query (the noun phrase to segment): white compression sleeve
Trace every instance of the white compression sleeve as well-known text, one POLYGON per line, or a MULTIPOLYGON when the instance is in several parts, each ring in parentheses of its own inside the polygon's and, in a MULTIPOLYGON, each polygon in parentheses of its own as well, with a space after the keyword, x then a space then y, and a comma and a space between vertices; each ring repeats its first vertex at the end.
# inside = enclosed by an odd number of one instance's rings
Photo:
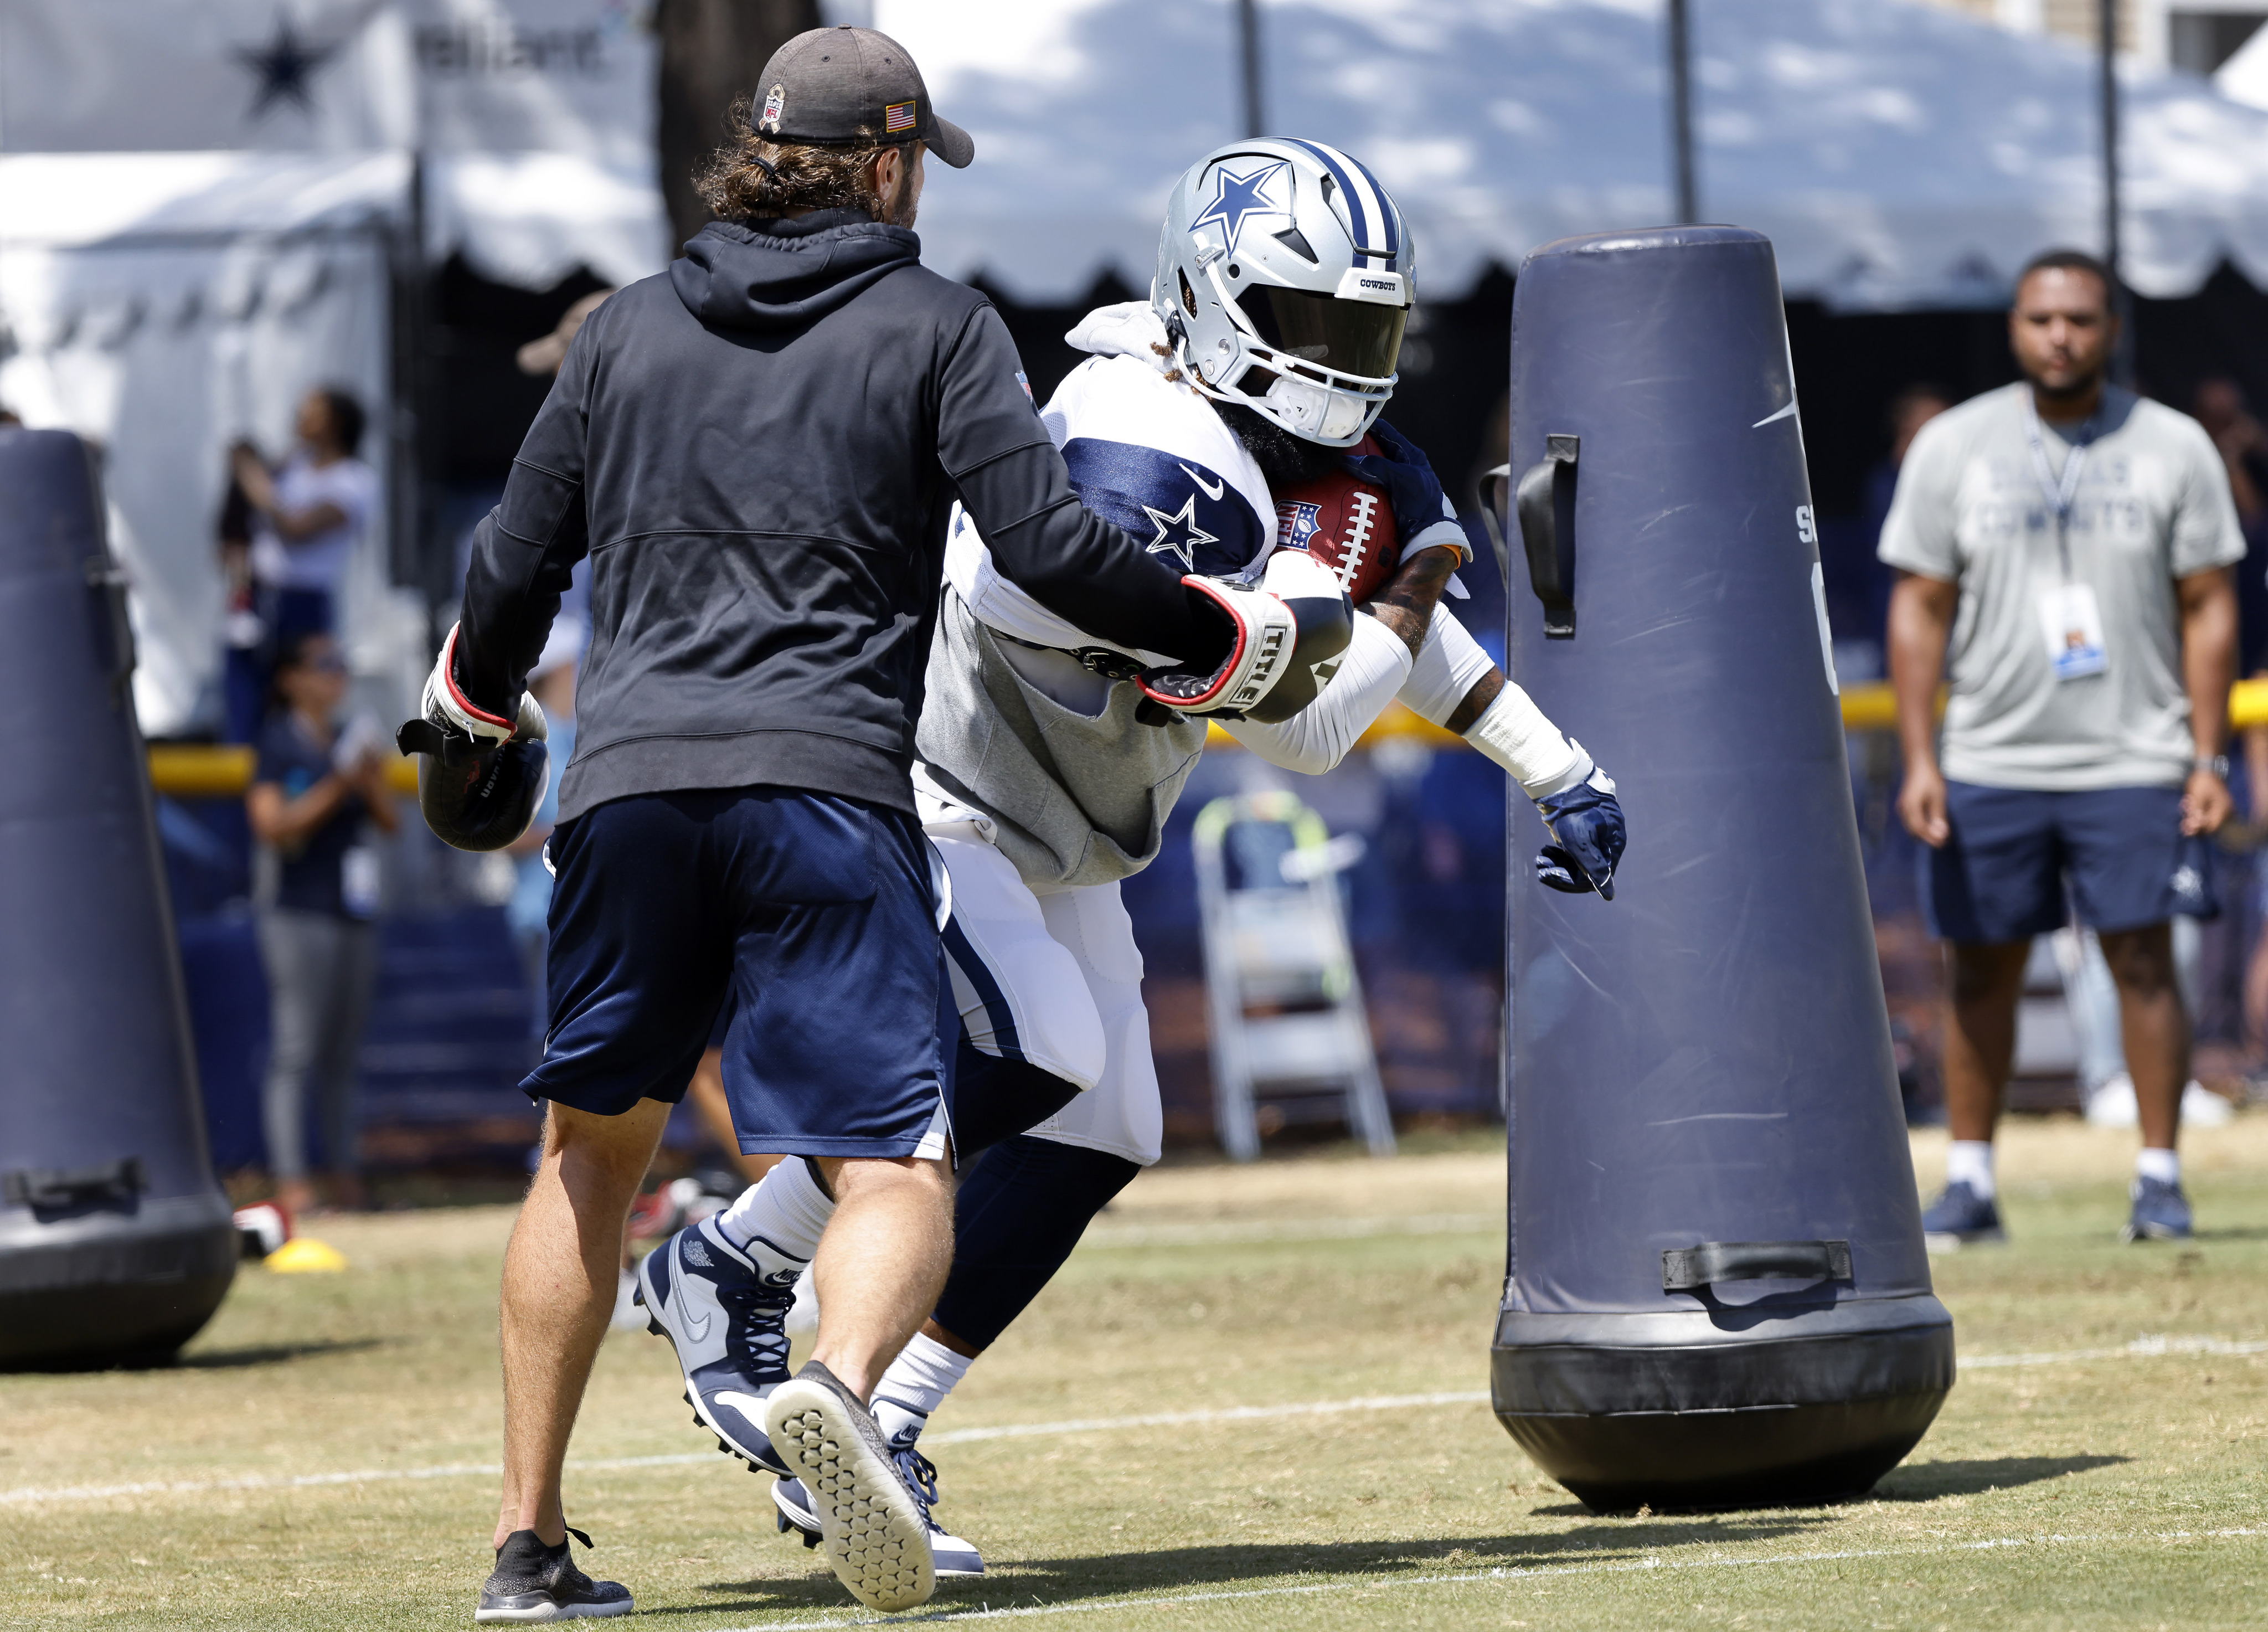
MULTIPOLYGON (((1593 769, 1587 754, 1566 740, 1518 686, 1509 681, 1478 720, 1462 734, 1474 747, 1509 772, 1532 799, 1542 799, 1585 779, 1593 769)), ((1435 725, 1445 725, 1479 681, 1495 669, 1495 665, 1453 614, 1438 608, 1429 625, 1427 639, 1400 695, 1403 703, 1435 725)))
POLYGON ((1269 725, 1244 720, 1221 721, 1235 740, 1275 764, 1303 773, 1318 774, 1336 767, 1403 685, 1412 666, 1412 656, 1405 642, 1367 612, 1354 617, 1351 638, 1336 672, 1314 701, 1286 720, 1269 725))
POLYGON ((1398 698, 1421 717, 1438 726, 1446 724, 1472 689, 1495 665, 1448 608, 1437 606, 1428 625, 1426 638, 1398 698))
POLYGON ((1510 773, 1531 799, 1540 801, 1589 779, 1594 766, 1582 749, 1564 736, 1521 688, 1506 679, 1500 692, 1464 735, 1469 742, 1510 773))

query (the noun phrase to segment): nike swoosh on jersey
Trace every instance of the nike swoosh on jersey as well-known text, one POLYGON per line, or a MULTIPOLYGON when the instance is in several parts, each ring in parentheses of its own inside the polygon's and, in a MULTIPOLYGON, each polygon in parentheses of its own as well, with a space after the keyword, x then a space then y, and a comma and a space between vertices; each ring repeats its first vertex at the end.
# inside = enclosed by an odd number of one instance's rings
POLYGON ((1179 467, 1189 475, 1208 498, 1218 501, 1223 497, 1226 484, 1224 478, 1215 478, 1210 484, 1203 476, 1184 462, 1179 467))

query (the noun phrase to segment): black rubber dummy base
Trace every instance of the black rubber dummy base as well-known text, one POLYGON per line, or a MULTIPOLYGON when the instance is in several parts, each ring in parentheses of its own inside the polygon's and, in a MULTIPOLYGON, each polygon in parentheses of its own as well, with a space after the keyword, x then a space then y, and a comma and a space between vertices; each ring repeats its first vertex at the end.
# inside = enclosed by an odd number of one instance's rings
POLYGON ((1940 1305, 1931 1297, 1895 1300, 1920 1323, 1882 1329, 1774 1335, 1714 1332, 1702 1342, 1638 1342, 1661 1317, 1502 1317, 1491 1362, 1497 1417, 1535 1465, 1588 1506, 1603 1512, 1815 1504, 1861 1495, 1919 1443, 1954 1383, 1953 1329, 1940 1305), (1522 1328, 1580 1326, 1624 1342, 1565 1341, 1574 1332, 1522 1328), (1600 1333, 1618 1324, 1640 1329, 1600 1333))

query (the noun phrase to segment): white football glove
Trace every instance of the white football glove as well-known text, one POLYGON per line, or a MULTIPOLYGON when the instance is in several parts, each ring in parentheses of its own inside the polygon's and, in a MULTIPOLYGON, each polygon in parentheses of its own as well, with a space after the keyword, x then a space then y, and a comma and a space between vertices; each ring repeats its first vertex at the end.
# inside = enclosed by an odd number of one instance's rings
POLYGON ((1214 670, 1203 674, 1176 664, 1145 670, 1137 681, 1145 696, 1161 707, 1186 715, 1242 715, 1259 704, 1288 673, 1299 631, 1292 609, 1277 594, 1233 580, 1190 574, 1181 579, 1185 587, 1207 597, 1230 621, 1233 632, 1230 653, 1214 670))
POLYGON ((524 691, 516 720, 509 720, 480 708, 460 691, 453 674, 453 661, 460 625, 453 625, 423 690, 420 711, 423 720, 443 731, 453 731, 484 744, 500 744, 512 740, 541 740, 548 737, 548 725, 539 703, 524 691))

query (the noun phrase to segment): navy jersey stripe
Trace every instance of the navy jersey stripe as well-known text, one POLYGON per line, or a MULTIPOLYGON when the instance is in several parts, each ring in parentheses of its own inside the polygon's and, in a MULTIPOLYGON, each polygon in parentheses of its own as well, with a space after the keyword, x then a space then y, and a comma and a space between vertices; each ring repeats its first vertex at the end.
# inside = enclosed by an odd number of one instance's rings
POLYGON ((1073 437, 1061 449, 1075 491, 1085 506, 1132 532, 1163 564, 1177 572, 1232 578, 1248 573, 1260 559, 1270 541, 1268 527, 1240 490, 1201 462, 1142 446, 1095 438, 1073 437))

